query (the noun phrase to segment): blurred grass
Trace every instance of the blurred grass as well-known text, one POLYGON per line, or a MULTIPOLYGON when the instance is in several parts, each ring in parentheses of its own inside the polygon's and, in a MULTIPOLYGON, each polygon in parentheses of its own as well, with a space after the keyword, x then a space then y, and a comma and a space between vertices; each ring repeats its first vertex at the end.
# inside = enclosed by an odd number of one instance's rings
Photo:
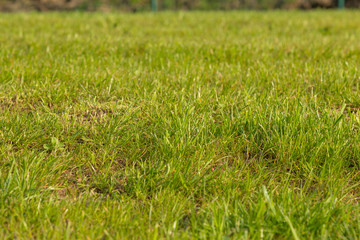
POLYGON ((360 230, 359 205, 359 108, 360 14, 356 11, 317 11, 313 12, 237 12, 136 14, 36 13, 2 14, 0 18, 0 183, 0 236, 4 239, 77 239, 147 238, 246 239, 250 238, 305 239, 358 239, 360 230))
MULTIPOLYGON (((67 10, 84 11, 101 11, 105 12, 112 11, 126 11, 131 12, 152 11, 152 0, 0 0, 0 11, 52 11, 56 10, 61 11, 67 10)), ((223 10, 256 9, 285 9, 304 8, 308 9, 312 8, 336 8, 337 4, 336 0, 308 0, 304 1, 292 0, 157 0, 158 10, 162 11, 177 10, 223 10)), ((359 7, 357 3, 358 0, 348 0, 345 6, 355 8, 359 7)))

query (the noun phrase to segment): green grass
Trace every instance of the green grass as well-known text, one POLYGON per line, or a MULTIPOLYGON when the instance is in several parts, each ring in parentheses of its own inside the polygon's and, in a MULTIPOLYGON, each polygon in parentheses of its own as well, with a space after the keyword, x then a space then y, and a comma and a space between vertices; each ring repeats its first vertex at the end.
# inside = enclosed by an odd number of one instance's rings
POLYGON ((244 12, 112 14, 58 13, 40 14, 0 14, 0 235, 1 239, 239 239, 360 239, 360 73, 360 15, 358 11, 313 12, 244 12))

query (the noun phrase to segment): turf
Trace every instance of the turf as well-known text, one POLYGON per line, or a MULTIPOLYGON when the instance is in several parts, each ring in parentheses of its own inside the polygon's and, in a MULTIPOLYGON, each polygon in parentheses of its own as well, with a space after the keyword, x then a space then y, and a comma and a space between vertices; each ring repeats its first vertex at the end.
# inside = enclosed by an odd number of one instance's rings
POLYGON ((209 12, 142 14, 58 13, 39 14, 35 13, 0 14, 0 238, 5 239, 333 239, 360 239, 359 173, 360 163, 360 27, 359 11, 316 11, 312 12, 209 12))

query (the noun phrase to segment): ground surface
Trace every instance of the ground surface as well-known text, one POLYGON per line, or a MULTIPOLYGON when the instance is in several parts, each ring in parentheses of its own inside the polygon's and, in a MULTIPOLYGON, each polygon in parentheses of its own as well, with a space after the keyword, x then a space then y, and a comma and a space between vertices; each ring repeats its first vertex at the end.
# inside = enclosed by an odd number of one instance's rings
POLYGON ((0 234, 2 239, 75 239, 118 239, 123 238, 150 239, 168 238, 237 239, 241 238, 312 239, 355 239, 360 237, 359 175, 360 161, 360 12, 333 11, 329 12, 287 12, 172 13, 123 15, 119 14, 1 14, 0 19, 0 234))

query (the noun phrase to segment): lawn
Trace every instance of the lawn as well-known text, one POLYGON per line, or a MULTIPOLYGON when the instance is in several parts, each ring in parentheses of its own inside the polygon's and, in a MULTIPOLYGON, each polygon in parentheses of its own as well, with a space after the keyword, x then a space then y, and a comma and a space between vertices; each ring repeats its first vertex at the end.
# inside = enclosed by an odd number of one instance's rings
POLYGON ((360 239, 360 11, 266 12, 244 12, 176 12, 127 14, 113 13, 32 13, 0 14, 0 239, 360 239))

